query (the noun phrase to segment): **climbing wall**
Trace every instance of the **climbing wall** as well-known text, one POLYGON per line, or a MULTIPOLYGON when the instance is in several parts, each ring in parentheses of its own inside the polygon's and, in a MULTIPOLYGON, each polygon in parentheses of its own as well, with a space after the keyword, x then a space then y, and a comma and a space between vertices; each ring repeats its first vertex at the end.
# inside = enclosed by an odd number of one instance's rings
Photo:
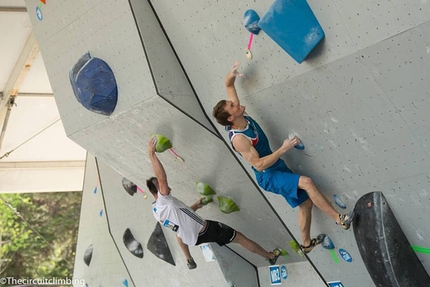
POLYGON ((133 283, 128 269, 118 249, 122 245, 117 245, 112 239, 109 229, 109 222, 107 217, 98 168, 96 160, 93 156, 88 155, 86 163, 85 179, 84 184, 77 245, 73 278, 76 279, 74 283, 74 287, 109 286, 120 286, 125 287, 140 286, 133 283), (87 261, 84 259, 86 252, 92 249, 92 253, 88 252, 87 261), (86 284, 76 285, 83 280, 86 284))
MULTIPOLYGON (((35 12, 30 15, 41 49, 56 99, 68 136, 121 174, 141 186, 151 174, 146 152, 146 143, 150 133, 156 132, 168 136, 185 163, 178 162, 168 151, 160 156, 176 194, 186 202, 196 201, 195 181, 207 182, 221 195, 232 196, 242 211, 228 215, 221 214, 214 203, 201 211, 204 216, 225 222, 240 230, 266 248, 285 247, 291 238, 289 231, 298 239, 297 210, 293 210, 278 196, 261 191, 255 186, 249 165, 234 153, 222 140, 227 138, 223 128, 210 122, 211 108, 225 96, 224 78, 234 60, 242 61, 240 71, 245 74, 236 84, 242 103, 267 133, 273 147, 278 148, 289 132, 296 132, 307 147, 304 151, 291 150, 283 157, 294 171, 312 177, 317 186, 332 201, 334 193, 341 198, 349 211, 363 194, 377 189, 383 192, 411 245, 427 248, 430 231, 424 215, 429 213, 428 173, 430 164, 427 126, 429 105, 427 77, 430 69, 428 39, 430 35, 429 4, 424 1, 363 1, 352 3, 336 0, 312 1, 308 2, 325 33, 325 38, 301 65, 296 62, 269 37, 262 32, 253 38, 251 49, 254 59, 248 60, 245 55, 249 34, 242 24, 243 13, 250 8, 262 16, 273 1, 205 1, 190 0, 173 3, 167 0, 149 1, 70 1, 42 4, 35 0, 26 0, 28 11, 34 11, 37 5, 44 18, 39 20, 35 12), (119 100, 114 113, 109 117, 88 112, 75 100, 67 74, 78 58, 88 51, 106 61, 114 72, 118 84, 119 100)), ((327 233, 337 248, 331 251, 321 248, 313 250, 309 258, 326 282, 339 280, 346 286, 374 286, 361 258, 352 230, 344 231, 315 208, 313 215, 312 234, 327 233)), ((288 268, 288 264, 311 264, 291 253, 289 259, 281 258, 280 264, 286 264, 292 279, 308 268, 288 268)), ((232 249, 259 268, 266 268, 268 263, 236 246, 232 249)), ((428 273, 430 269, 430 258, 424 253, 417 253, 428 273)), ((315 282, 299 282, 303 286, 317 286, 322 283, 317 273, 315 282)), ((267 284, 267 273, 259 271, 261 285, 267 284)), ((288 286, 288 279, 281 284, 288 286)))
MULTIPOLYGON (((332 195, 337 194, 347 206, 347 211, 352 210, 357 199, 365 193, 375 190, 383 191, 411 244, 426 247, 430 233, 424 214, 428 214, 430 196, 428 185, 429 158, 427 121, 429 117, 426 111, 429 107, 427 77, 430 69, 428 39, 430 31, 428 2, 396 1, 348 3, 341 1, 307 1, 324 30, 326 37, 302 65, 298 64, 263 32, 253 38, 251 50, 254 58, 250 61, 245 56, 249 35, 242 22, 244 12, 251 8, 262 16, 273 1, 207 2, 189 1, 172 5, 165 1, 152 1, 153 5, 208 114, 223 94, 223 79, 232 62, 238 58, 242 63, 240 71, 245 74, 236 84, 242 103, 268 134, 273 147, 279 147, 289 132, 297 133, 307 147, 304 151, 292 150, 283 157, 294 171, 312 177, 322 192, 332 201, 332 195), (195 39, 194 46, 186 44, 195 39)), ((347 286, 372 286, 372 281, 360 257, 352 231, 343 231, 318 210, 314 210, 312 234, 326 233, 330 235, 336 248, 332 251, 320 248, 312 252, 309 257, 327 281, 340 281, 347 286), (353 262, 344 261, 339 252, 340 247, 348 252, 353 262)), ((297 214, 275 195, 266 195, 289 228, 298 236, 299 231, 295 221, 297 214)), ((430 261, 425 252, 417 254, 429 273, 430 261)))

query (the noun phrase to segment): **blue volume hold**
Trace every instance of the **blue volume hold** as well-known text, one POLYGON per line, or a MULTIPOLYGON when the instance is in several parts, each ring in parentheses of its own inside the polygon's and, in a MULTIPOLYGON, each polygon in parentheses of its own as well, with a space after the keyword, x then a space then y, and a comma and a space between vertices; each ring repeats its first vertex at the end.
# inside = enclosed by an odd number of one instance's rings
POLYGON ((245 26, 246 29, 251 33, 258 35, 261 29, 258 25, 260 18, 257 13, 253 10, 250 9, 245 12, 243 22, 245 26))
POLYGON ((334 194, 333 197, 334 201, 336 205, 343 209, 346 209, 346 205, 344 203, 338 195, 334 194))

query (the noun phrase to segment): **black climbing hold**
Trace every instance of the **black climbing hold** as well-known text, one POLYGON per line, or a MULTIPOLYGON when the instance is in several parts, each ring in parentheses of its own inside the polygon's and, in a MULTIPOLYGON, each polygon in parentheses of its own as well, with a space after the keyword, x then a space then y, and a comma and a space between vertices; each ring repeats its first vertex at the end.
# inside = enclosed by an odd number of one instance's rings
POLYGON ((124 244, 131 253, 135 256, 141 258, 143 258, 144 254, 143 253, 143 249, 141 245, 134 237, 131 232, 129 228, 127 228, 124 233, 123 236, 123 240, 124 244))
POLYGON ((122 181, 122 184, 127 193, 131 195, 132 197, 137 191, 137 186, 132 182, 131 181, 124 177, 122 181))
POLYGON ((430 286, 430 278, 421 262, 411 247, 406 236, 400 226, 382 193, 383 192, 371 192, 362 196, 357 202, 354 210, 356 214, 353 229, 358 248, 364 263, 374 283, 378 287, 383 287, 387 286, 396 287, 412 286, 417 287, 425 287, 430 286))
POLYGON ((89 266, 92 258, 93 248, 92 244, 88 246, 84 253, 84 255, 83 259, 86 265, 89 266))
POLYGON ((154 230, 149 239, 147 245, 147 249, 153 253, 154 255, 163 260, 175 266, 176 266, 171 253, 162 229, 161 225, 157 222, 157 223, 154 230))

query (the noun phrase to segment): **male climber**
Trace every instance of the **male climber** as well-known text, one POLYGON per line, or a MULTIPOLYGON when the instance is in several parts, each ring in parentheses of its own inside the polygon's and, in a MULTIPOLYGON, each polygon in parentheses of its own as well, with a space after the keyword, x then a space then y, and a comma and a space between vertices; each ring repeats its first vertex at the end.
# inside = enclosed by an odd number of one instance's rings
POLYGON ((282 251, 278 248, 270 252, 265 250, 255 242, 249 239, 241 233, 222 223, 215 221, 205 220, 194 212, 203 206, 200 199, 190 207, 187 206, 181 201, 171 195, 171 190, 167 182, 167 176, 161 163, 155 153, 156 137, 152 137, 148 143, 148 150, 149 156, 155 175, 147 180, 147 186, 149 190, 154 197, 153 210, 154 217, 165 227, 169 228, 177 233, 177 240, 187 260, 187 265, 189 269, 193 269, 197 267, 195 262, 190 253, 188 245, 192 246, 210 242, 215 242, 222 246, 231 242, 240 244, 248 250, 259 255, 268 260, 270 264, 274 265, 282 251))
POLYGON ((311 238, 310 234, 311 224, 311 212, 314 205, 346 230, 349 229, 351 223, 354 217, 354 213, 344 214, 339 214, 319 191, 316 187, 311 178, 293 173, 286 165, 280 157, 289 150, 295 146, 300 145, 300 140, 296 137, 289 139, 285 139, 280 148, 272 152, 267 138, 263 131, 254 119, 245 113, 245 107, 241 105, 234 85, 236 77, 241 75, 237 70, 240 63, 236 61, 227 75, 225 81, 228 100, 222 100, 217 103, 213 110, 213 115, 218 123, 226 127, 233 149, 241 155, 247 162, 251 164, 259 186, 265 190, 273 193, 282 195, 292 208, 299 207, 298 223, 301 233, 302 241, 301 248, 304 253, 308 253, 317 245, 321 243, 318 238, 311 238))

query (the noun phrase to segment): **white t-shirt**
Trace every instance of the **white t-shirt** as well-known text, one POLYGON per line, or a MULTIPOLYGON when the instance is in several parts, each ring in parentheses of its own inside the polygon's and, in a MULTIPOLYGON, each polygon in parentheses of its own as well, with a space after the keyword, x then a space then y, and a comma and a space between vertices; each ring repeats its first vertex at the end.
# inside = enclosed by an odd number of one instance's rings
POLYGON ((164 196, 158 191, 158 199, 153 204, 153 212, 154 216, 163 226, 175 231, 185 244, 192 246, 196 244, 198 235, 204 224, 205 220, 196 214, 192 209, 176 198, 171 195, 164 196))

